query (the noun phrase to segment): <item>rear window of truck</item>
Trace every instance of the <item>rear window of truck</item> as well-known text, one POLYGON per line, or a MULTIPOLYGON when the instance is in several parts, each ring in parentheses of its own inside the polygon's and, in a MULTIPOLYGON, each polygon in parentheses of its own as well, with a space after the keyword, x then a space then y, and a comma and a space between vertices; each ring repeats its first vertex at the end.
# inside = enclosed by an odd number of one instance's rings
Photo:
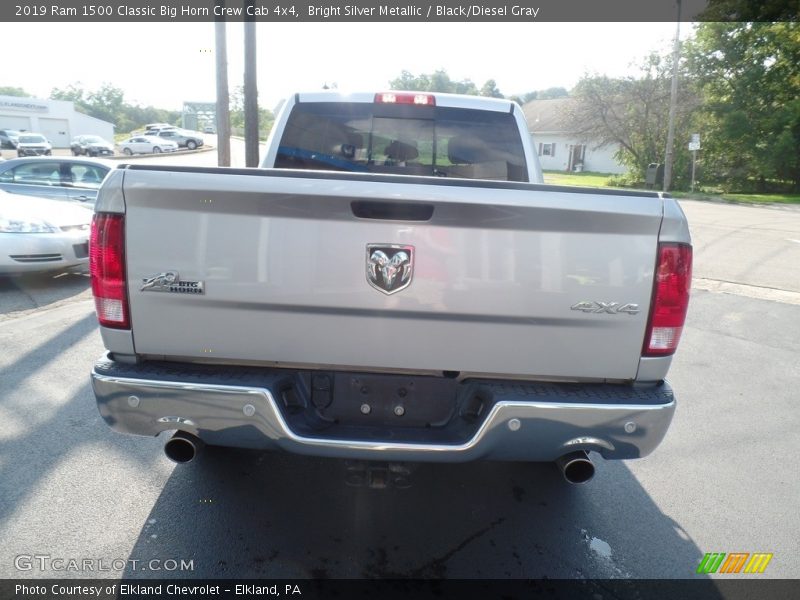
POLYGON ((524 182, 528 180, 524 151, 515 119, 510 113, 444 107, 330 102, 296 103, 291 113, 279 145, 275 166, 281 168, 420 175, 524 182))

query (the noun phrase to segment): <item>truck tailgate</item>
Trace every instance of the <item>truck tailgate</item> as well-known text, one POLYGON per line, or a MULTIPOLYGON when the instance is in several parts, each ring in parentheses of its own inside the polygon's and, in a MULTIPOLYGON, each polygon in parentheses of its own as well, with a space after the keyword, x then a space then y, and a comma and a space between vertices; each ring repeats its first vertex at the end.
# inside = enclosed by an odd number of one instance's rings
POLYGON ((128 288, 136 354, 182 359, 406 371, 436 371, 543 378, 628 380, 636 376, 649 310, 663 201, 656 195, 495 182, 272 170, 239 170, 144 167, 127 167, 123 182, 128 288), (413 270, 407 288, 387 295, 368 282, 368 245, 413 247, 413 270), (181 281, 202 282, 203 293, 157 293, 143 283, 164 272, 177 273, 181 281))

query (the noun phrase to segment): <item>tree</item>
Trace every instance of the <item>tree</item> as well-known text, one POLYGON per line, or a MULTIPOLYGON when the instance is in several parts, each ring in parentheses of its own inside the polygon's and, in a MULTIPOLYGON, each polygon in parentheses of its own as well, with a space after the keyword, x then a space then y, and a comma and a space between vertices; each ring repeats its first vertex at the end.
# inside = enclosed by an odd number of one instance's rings
POLYGON ((18 87, 8 86, 0 86, 0 95, 20 97, 30 97, 31 95, 22 88, 18 87))
POLYGON ((770 187, 781 187, 781 181, 786 182, 796 191, 800 191, 800 26, 797 22, 699 23, 694 40, 687 47, 688 66, 701 87, 703 102, 701 120, 704 137, 703 151, 705 170, 727 185, 729 189, 768 191, 770 187))
POLYGON ((390 89, 398 90, 419 91, 427 91, 430 86, 430 81, 427 75, 416 76, 404 69, 399 77, 389 82, 390 89))
MULTIPOLYGON (((230 101, 230 110, 231 128, 238 134, 243 135, 244 129, 244 86, 237 86, 231 94, 230 101)), ((274 122, 274 116, 271 110, 259 107, 259 137, 266 138, 274 122)), ((331 88, 322 88, 326 90, 331 88)))
POLYGON ((533 92, 535 99, 551 99, 555 98, 568 97, 569 95, 568 91, 562 87, 551 87, 544 90, 541 90, 537 92, 533 92))
MULTIPOLYGON (((583 76, 571 94, 576 98, 568 119, 573 127, 573 133, 601 145, 614 144, 620 147, 616 157, 638 181, 643 181, 649 163, 663 163, 665 156, 672 70, 671 56, 663 57, 654 53, 647 57, 641 66, 639 76, 614 79, 604 76, 583 76)), ((689 140, 691 119, 697 106, 697 99, 690 81, 684 73, 679 84, 679 94, 676 113, 675 184, 685 186, 690 178, 688 150, 682 140, 689 140)))
POLYGON ((444 69, 440 69, 431 74, 422 74, 416 76, 404 69, 399 77, 389 82, 390 89, 396 90, 419 91, 466 94, 471 95, 478 95, 478 90, 475 84, 471 80, 467 79, 459 81, 453 81, 444 69))
POLYGON ((50 99, 66 101, 72 101, 77 111, 88 114, 90 110, 86 94, 80 81, 73 84, 69 84, 66 88, 62 89, 58 88, 52 88, 50 95, 50 99))
POLYGON ((523 105, 528 102, 538 99, 538 91, 533 91, 520 95, 512 95, 508 97, 508 99, 518 103, 518 104, 523 105))
POLYGON ((496 98, 504 98, 503 94, 499 90, 494 79, 489 79, 482 87, 479 93, 480 97, 481 96, 496 98))
MULTIPOLYGON (((441 69, 429 74, 415 75, 404 69, 399 77, 389 82, 390 89, 397 90, 437 92, 463 94, 499 98, 506 98, 498 88, 496 80, 488 79, 479 90, 475 83, 469 79, 458 81, 453 81, 445 70, 441 69)), ((544 90, 529 92, 525 94, 508 96, 508 99, 521 105, 538 98, 543 99, 563 97, 569 96, 567 90, 562 87, 552 87, 544 90)))
POLYGON ((741 22, 751 22, 756 21, 765 22, 796 21, 800 12, 800 0, 760 0, 756 2, 752 0, 709 0, 706 8, 697 16, 696 21, 741 22))
POLYGON ((512 95, 507 98, 522 105, 528 102, 539 99, 541 100, 565 97, 569 96, 568 91, 562 87, 553 87, 542 90, 533 91, 520 95, 512 95))
POLYGON ((87 102, 90 109, 91 116, 106 121, 115 123, 117 127, 124 131, 130 129, 134 124, 130 122, 126 110, 127 104, 125 103, 123 90, 105 82, 98 90, 87 93, 87 102))
POLYGON ((113 123, 118 132, 129 132, 150 122, 156 122, 177 123, 180 117, 180 112, 128 104, 125 100, 123 90, 107 83, 102 85, 98 90, 90 91, 83 88, 81 82, 76 82, 63 89, 53 88, 50 94, 51 99, 73 102, 76 110, 93 117, 113 123))

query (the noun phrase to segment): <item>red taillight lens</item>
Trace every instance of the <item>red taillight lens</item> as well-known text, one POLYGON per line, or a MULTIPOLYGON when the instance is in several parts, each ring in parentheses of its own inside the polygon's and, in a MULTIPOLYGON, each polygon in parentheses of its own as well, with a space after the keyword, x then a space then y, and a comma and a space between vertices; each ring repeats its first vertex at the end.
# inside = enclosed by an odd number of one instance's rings
POLYGON ((95 299, 96 311, 100 325, 111 328, 126 329, 130 327, 125 270, 124 231, 124 215, 98 213, 93 216, 90 239, 90 269, 93 295, 95 299))
POLYGON ((678 344, 687 313, 691 281, 692 261, 692 247, 686 244, 664 243, 659 246, 653 297, 643 352, 643 356, 662 356, 674 353, 678 344))
POLYGON ((435 96, 431 94, 419 93, 397 92, 376 93, 374 100, 375 103, 396 104, 405 104, 425 106, 435 106, 435 96))

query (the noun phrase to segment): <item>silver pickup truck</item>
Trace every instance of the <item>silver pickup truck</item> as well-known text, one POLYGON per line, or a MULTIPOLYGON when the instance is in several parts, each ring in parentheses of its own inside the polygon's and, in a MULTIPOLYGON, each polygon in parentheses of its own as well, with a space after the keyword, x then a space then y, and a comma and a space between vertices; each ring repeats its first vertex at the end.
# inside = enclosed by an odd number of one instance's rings
POLYGON ((286 102, 274 126, 261 169, 123 166, 110 173, 100 191, 91 233, 91 274, 101 334, 108 352, 93 366, 92 381, 101 416, 118 432, 152 436, 177 429, 164 448, 177 463, 191 460, 203 443, 382 462, 497 460, 557 461, 569 482, 585 482, 595 473, 588 452, 613 460, 646 456, 663 440, 675 410, 675 396, 665 378, 687 314, 692 255, 687 221, 676 201, 663 193, 545 186, 521 109, 510 101, 449 95, 393 92, 377 94, 300 93, 286 102))

